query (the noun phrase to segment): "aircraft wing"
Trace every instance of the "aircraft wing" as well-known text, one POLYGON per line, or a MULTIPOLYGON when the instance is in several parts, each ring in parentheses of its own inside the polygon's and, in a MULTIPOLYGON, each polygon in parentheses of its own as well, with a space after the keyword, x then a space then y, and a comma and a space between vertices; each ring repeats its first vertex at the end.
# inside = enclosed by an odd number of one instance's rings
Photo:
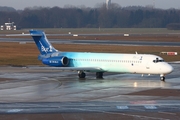
POLYGON ((91 72, 89 71, 94 72, 106 72, 104 70, 98 67, 27 67, 31 69, 42 70, 56 70, 71 71, 82 71, 91 72))

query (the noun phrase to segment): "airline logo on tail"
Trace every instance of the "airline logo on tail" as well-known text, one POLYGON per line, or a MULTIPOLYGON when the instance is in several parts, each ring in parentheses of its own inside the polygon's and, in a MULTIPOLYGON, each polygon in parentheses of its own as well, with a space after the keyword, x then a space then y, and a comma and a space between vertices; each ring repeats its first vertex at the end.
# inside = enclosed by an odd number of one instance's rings
POLYGON ((47 48, 46 49, 40 41, 41 47, 41 51, 44 52, 48 53, 49 52, 53 52, 53 47, 51 45, 47 48))

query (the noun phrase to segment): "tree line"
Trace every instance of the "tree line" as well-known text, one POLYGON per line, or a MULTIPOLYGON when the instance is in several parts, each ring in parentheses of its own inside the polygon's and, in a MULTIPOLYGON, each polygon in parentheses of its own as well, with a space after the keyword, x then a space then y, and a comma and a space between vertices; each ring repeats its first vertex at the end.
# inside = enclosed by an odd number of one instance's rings
POLYGON ((106 10, 106 5, 104 4, 95 8, 88 8, 84 7, 80 8, 76 7, 65 7, 67 8, 54 7, 50 8, 44 7, 26 8, 23 10, 4 11, 0 11, 0 23, 1 25, 8 21, 8 19, 11 19, 11 21, 16 23, 16 25, 22 28, 100 28, 98 27, 105 28, 129 28, 133 27, 138 28, 166 28, 168 25, 172 30, 174 25, 177 30, 177 24, 179 27, 180 19, 180 10, 176 9, 171 9, 165 10, 161 9, 157 9, 146 7, 135 6, 129 7, 122 7, 117 4, 112 4, 110 8, 106 10))

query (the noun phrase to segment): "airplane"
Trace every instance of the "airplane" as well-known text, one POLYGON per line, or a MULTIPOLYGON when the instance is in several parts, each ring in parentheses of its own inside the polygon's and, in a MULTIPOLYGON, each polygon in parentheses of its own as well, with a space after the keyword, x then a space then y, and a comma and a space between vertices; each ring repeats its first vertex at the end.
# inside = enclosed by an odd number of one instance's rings
POLYGON ((51 44, 48 40, 44 31, 38 30, 29 30, 30 34, 34 40, 39 51, 40 51, 40 56, 39 54, 38 59, 44 64, 50 66, 51 69, 68 70, 77 71, 78 73, 79 78, 83 78, 87 77, 85 72, 92 72, 96 73, 96 78, 98 79, 102 79, 103 77, 103 73, 108 72, 124 73, 139 74, 149 74, 160 75, 160 79, 161 81, 165 81, 165 75, 169 74, 173 71, 173 67, 166 62, 160 57, 155 55, 147 54, 125 54, 119 53, 121 54, 113 53, 101 53, 79 52, 64 52, 56 50, 51 44))

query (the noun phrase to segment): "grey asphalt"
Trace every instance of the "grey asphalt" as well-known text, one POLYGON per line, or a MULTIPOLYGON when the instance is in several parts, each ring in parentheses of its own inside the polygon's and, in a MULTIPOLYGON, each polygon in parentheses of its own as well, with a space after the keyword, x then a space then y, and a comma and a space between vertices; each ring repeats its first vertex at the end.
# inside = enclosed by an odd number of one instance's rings
MULTIPOLYGON (((150 113, 155 112, 169 114, 175 114, 176 112, 180 112, 180 96, 162 96, 134 95, 130 95, 131 93, 149 90, 158 89, 169 89, 180 90, 180 75, 179 77, 180 64, 172 64, 175 69, 174 72, 166 76, 166 82, 159 81, 159 75, 154 75, 150 76, 146 75, 142 77, 138 74, 127 74, 107 73, 104 75, 104 79, 96 79, 94 73, 87 73, 87 78, 84 80, 79 79, 76 72, 69 71, 47 70, 42 70, 40 66, 39 69, 33 69, 33 66, 25 67, 0 67, 0 114, 12 114, 51 113, 105 113, 103 112, 112 113, 126 113, 130 114, 131 112, 150 113)), ((147 116, 143 117, 147 119, 151 117, 147 116)))
MULTIPOLYGON (((133 46, 131 45, 136 46, 180 46, 180 42, 158 42, 142 41, 133 41, 117 40, 119 41, 115 40, 60 40, 54 39, 50 39, 48 40, 52 43, 63 44, 96 44, 111 45, 126 45, 133 46)), ((29 39, 15 38, 0 38, 0 42, 33 42, 33 39, 29 39)))

